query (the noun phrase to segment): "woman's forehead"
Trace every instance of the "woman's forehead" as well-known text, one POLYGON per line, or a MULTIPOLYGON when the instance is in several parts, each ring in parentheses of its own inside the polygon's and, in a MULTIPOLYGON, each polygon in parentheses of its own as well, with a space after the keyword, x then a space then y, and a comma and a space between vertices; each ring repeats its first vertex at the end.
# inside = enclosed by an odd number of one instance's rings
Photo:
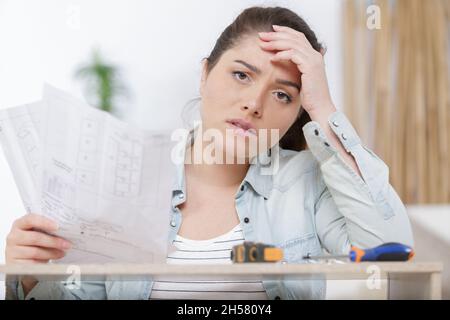
POLYGON ((296 64, 291 61, 286 60, 284 61, 278 61, 274 63, 270 61, 270 58, 274 56, 278 51, 271 51, 263 50, 258 43, 262 41, 256 36, 249 36, 242 39, 232 48, 226 51, 223 56, 227 62, 231 63, 237 60, 244 61, 258 68, 262 73, 271 72, 275 69, 281 73, 288 74, 296 78, 300 77, 300 72, 296 64))

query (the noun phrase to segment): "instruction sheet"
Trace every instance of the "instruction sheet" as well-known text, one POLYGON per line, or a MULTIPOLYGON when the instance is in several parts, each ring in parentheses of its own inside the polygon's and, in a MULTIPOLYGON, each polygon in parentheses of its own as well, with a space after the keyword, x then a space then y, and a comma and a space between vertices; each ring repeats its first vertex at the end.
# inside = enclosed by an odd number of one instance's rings
POLYGON ((172 141, 170 131, 147 131, 135 128, 107 113, 92 107, 46 84, 42 101, 8 109, 0 110, 0 140, 27 212, 41 214, 58 222, 59 228, 56 234, 72 242, 73 247, 63 259, 56 261, 66 263, 132 262, 159 263, 164 262, 167 254, 171 190, 174 174, 174 166, 171 160, 172 141))

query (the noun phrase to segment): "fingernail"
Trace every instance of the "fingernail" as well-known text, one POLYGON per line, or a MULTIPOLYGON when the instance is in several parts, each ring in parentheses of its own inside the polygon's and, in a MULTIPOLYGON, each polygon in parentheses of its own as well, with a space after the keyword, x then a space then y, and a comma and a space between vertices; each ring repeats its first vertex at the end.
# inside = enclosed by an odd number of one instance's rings
POLYGON ((64 241, 62 245, 64 249, 70 249, 72 246, 70 242, 66 241, 64 241))

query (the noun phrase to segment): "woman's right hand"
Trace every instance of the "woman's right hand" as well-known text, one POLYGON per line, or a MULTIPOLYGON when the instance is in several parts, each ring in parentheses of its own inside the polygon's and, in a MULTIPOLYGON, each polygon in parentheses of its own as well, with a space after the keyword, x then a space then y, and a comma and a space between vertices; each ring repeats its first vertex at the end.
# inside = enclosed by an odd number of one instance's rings
MULTIPOLYGON (((71 243, 64 239, 43 232, 55 232, 58 228, 57 224, 53 221, 43 216, 34 214, 28 214, 16 220, 15 220, 6 240, 6 246, 5 255, 7 264, 14 263, 46 263, 50 260, 56 260, 65 256, 65 252, 71 248, 71 243)), ((37 281, 34 277, 22 277, 22 284, 26 293, 33 288, 37 281)))

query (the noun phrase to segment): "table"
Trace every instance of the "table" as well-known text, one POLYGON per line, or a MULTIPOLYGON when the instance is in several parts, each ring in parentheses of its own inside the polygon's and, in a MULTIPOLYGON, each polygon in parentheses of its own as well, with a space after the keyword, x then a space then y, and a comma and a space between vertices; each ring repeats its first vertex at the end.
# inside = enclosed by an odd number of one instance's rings
POLYGON ((388 283, 387 299, 441 299, 442 282, 441 277, 443 266, 441 262, 406 262, 348 263, 324 262, 322 263, 294 264, 270 263, 256 263, 221 265, 189 265, 149 264, 98 264, 76 265, 50 264, 22 265, 0 265, 0 274, 7 275, 31 275, 56 278, 63 280, 75 272, 80 273, 84 277, 120 276, 121 278, 146 276, 155 277, 161 276, 174 278, 187 276, 195 278, 209 279, 229 277, 250 279, 254 278, 277 279, 307 279, 324 276, 328 279, 366 279, 369 284, 378 279, 386 279, 388 283))

